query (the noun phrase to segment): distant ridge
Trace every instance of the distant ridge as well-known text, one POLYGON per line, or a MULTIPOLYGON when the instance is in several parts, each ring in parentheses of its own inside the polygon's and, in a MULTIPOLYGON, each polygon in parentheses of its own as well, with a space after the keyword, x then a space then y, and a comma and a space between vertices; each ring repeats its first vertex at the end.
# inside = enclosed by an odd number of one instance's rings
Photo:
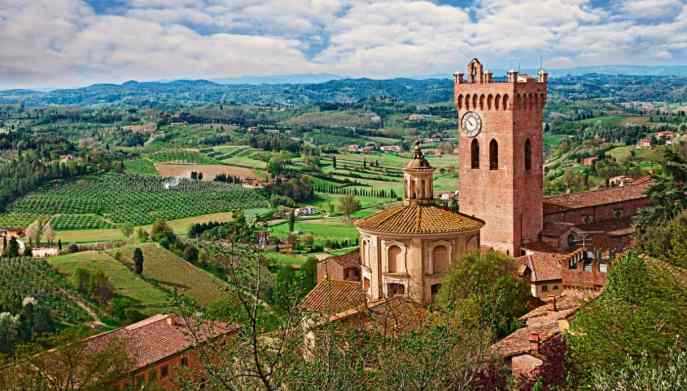
POLYGON ((217 79, 212 80, 217 83, 230 85, 235 84, 251 84, 255 85, 266 84, 315 84, 322 83, 334 80, 338 80, 347 79, 348 77, 324 73, 319 74, 301 74, 285 75, 263 76, 247 76, 217 79))

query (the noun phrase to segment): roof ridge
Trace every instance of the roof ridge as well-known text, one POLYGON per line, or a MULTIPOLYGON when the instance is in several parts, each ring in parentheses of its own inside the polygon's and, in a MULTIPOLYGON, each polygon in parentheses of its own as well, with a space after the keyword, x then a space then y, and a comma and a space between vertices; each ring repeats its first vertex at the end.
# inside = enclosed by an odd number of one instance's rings
POLYGON ((653 179, 649 176, 645 176, 635 180, 631 183, 627 185, 623 186, 604 187, 599 189, 568 193, 564 194, 560 194, 547 196, 543 197, 543 203, 550 199, 563 198, 584 194, 595 193, 609 191, 617 191, 626 188, 630 187, 643 185, 651 181, 653 179))

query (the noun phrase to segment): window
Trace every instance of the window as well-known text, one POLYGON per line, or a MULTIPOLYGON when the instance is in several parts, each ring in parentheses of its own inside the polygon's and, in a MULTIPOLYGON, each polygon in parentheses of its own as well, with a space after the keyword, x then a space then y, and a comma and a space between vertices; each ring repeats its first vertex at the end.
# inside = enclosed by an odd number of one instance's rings
POLYGON ((473 139, 471 143, 471 168, 474 169, 479 169, 479 142, 475 139, 473 139))
POLYGON ((585 215, 584 217, 583 215, 583 222, 586 224, 590 224, 594 222, 594 220, 593 216, 589 215, 585 215))
POLYGON ((489 152, 490 170, 498 170, 499 166, 498 159, 499 161, 498 152, 498 144, 496 140, 492 139, 489 146, 489 152))
POLYGON ((529 139, 528 138, 525 142, 524 152, 525 154, 524 161, 525 159, 525 169, 530 171, 532 162, 531 161, 531 143, 529 139))
POLYGON ((435 284, 431 286, 431 294, 432 300, 433 302, 436 296, 439 292, 441 288, 441 284, 435 284))
POLYGON ((162 378, 166 378, 169 374, 169 366, 167 365, 165 365, 160 368, 160 377, 162 378))
POLYGON ((388 283, 388 293, 389 297, 397 296, 406 294, 405 293, 405 288, 403 284, 394 283, 390 283, 389 285, 388 283))
POLYGON ((556 285, 554 285, 552 289, 555 291, 559 289, 560 288, 556 285))
POLYGON ((181 366, 184 367, 188 367, 188 358, 186 357, 182 357, 181 360, 181 366))
POLYGON ((148 382, 150 383, 154 383, 157 379, 157 368, 151 368, 148 375, 148 382))
POLYGON ((388 251, 388 273, 396 273, 398 270, 398 265, 400 261, 401 249, 397 246, 391 246, 388 251))
POLYGON ((433 273, 443 273, 448 271, 449 267, 449 256, 448 251, 446 247, 442 245, 434 247, 432 251, 433 269, 433 273))
POLYGON ((363 288, 364 290, 368 290, 370 287, 370 279, 366 278, 364 278, 363 281, 363 288))
POLYGON ((593 268, 593 261, 591 260, 584 260, 583 269, 586 272, 592 272, 593 268))
POLYGON ((621 219, 622 218, 624 213, 623 208, 616 208, 614 209, 613 210, 613 214, 614 218, 619 219, 621 219))
POLYGON ((542 285, 542 292, 547 292, 548 290, 548 286, 546 285, 542 285))
POLYGON ((578 239, 576 234, 575 232, 571 232, 568 236, 567 240, 568 244, 568 249, 572 249, 570 250, 577 248, 578 243, 578 239))
POLYGON ((599 271, 602 273, 608 273, 608 264, 604 262, 603 262, 599 264, 599 271))

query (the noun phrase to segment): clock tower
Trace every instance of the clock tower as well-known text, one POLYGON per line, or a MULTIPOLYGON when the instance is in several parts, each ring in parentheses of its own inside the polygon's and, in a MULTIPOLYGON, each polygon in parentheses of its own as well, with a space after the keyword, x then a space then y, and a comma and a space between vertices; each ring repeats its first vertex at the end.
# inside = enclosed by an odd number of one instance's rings
POLYGON ((474 59, 467 65, 467 76, 461 72, 454 74, 455 90, 454 96, 458 117, 460 175, 459 180, 459 200, 460 212, 480 218, 486 222, 481 234, 482 245, 494 248, 514 256, 521 256, 521 245, 537 241, 543 225, 543 112, 547 91, 547 74, 541 70, 537 77, 519 74, 514 70, 509 71, 505 80, 494 81, 492 73, 484 70, 479 60, 474 59))

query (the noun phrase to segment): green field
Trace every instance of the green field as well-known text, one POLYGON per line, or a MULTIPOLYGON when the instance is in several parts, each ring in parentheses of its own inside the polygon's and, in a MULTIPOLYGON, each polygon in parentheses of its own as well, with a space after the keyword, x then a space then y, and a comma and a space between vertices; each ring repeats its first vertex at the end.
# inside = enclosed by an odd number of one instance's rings
POLYGON ((81 229, 104 228, 108 226, 125 224, 140 225, 152 224, 157 219, 172 220, 242 209, 265 207, 269 205, 259 191, 217 182, 203 182, 188 180, 176 180, 147 176, 112 174, 106 174, 99 176, 46 186, 18 200, 9 207, 10 215, 0 214, 0 220, 5 216, 9 219, 13 213, 52 215, 62 215, 57 219, 64 222, 64 229, 81 229))
MULTIPOLYGON (((306 220, 297 220, 293 229, 300 233, 313 235, 316 243, 322 243, 326 240, 356 240, 358 233, 354 225, 342 221, 342 218, 330 218, 326 219, 306 220)), ((270 227, 270 232, 277 237, 284 238, 288 236, 288 224, 285 222, 270 227)))
POLYGON ((167 293, 147 282, 121 263, 105 253, 90 251, 48 258, 48 262, 61 273, 67 276, 72 286, 76 287, 75 273, 77 269, 84 269, 92 273, 103 272, 114 286, 117 294, 132 299, 136 308, 147 315, 151 315, 166 311, 170 306, 171 298, 167 293))
MULTIPOLYGON (((143 252, 144 258, 143 274, 146 278, 156 282, 167 289, 177 292, 182 295, 190 298, 200 305, 205 306, 212 302, 227 296, 228 285, 209 273, 185 261, 169 251, 149 242, 140 246, 143 252)), ((133 265, 132 256, 135 246, 127 246, 119 250, 113 251, 121 251, 121 261, 130 266, 133 265)))
POLYGON ((290 254, 280 253, 272 251, 267 251, 263 253, 268 260, 271 265, 278 266, 285 266, 300 267, 307 259, 307 257, 302 255, 296 254, 290 254))
POLYGON ((33 222, 39 218, 44 216, 39 214, 27 213, 10 212, 0 214, 0 227, 17 228, 26 228, 33 222))

